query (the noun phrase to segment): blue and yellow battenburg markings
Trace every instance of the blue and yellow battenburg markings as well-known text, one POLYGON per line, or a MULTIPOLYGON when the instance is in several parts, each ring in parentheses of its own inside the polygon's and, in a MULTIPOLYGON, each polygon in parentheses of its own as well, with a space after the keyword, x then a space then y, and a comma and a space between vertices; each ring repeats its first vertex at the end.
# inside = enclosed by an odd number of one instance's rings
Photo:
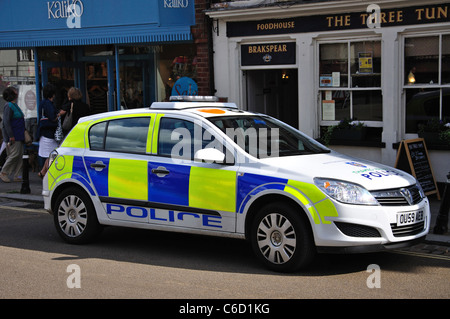
POLYGON ((98 171, 90 169, 90 176, 99 197, 119 198, 187 207, 218 211, 236 212, 242 214, 247 204, 252 197, 263 191, 270 190, 279 190, 290 194, 301 202, 310 214, 315 224, 328 224, 332 223, 326 218, 338 216, 336 209, 330 199, 312 184, 291 180, 262 175, 247 173, 237 177, 235 171, 174 164, 151 162, 140 160, 94 157, 85 157, 83 162, 82 157, 60 156, 50 170, 49 186, 64 178, 72 178, 78 180, 87 188, 91 195, 95 195, 84 167, 100 161, 104 163, 107 168, 98 171), (162 165, 171 173, 161 178, 150 172, 162 165))
POLYGON ((137 200, 200 208, 218 211, 227 211, 232 212, 235 208, 236 172, 231 171, 181 165, 124 159, 91 157, 85 157, 86 166, 88 167, 92 164, 101 161, 108 167, 100 171, 90 170, 91 178, 99 196, 137 200), (171 173, 161 178, 150 172, 160 166, 164 166, 171 173))
POLYGON ((70 179, 79 181, 87 190, 91 196, 95 196, 95 192, 90 183, 89 178, 85 169, 84 164, 82 157, 78 156, 67 156, 58 156, 53 164, 48 171, 48 189, 52 189, 56 184, 65 179, 70 179))
POLYGON ((301 202, 307 209, 316 225, 321 223, 328 224, 332 223, 326 217, 337 217, 338 215, 337 211, 330 199, 324 194, 313 184, 291 180, 262 175, 246 173, 238 177, 238 187, 236 212, 243 213, 247 203, 251 200, 252 197, 263 191, 270 190, 278 190, 289 193, 301 202))

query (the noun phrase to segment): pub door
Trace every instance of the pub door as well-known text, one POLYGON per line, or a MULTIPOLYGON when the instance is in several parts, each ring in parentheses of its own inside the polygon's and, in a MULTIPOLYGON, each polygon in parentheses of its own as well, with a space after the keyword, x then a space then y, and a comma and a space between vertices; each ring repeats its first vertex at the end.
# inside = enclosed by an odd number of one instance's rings
POLYGON ((244 71, 246 90, 246 104, 247 110, 254 112, 258 112, 270 115, 298 129, 298 69, 265 69, 263 70, 250 70, 244 71))

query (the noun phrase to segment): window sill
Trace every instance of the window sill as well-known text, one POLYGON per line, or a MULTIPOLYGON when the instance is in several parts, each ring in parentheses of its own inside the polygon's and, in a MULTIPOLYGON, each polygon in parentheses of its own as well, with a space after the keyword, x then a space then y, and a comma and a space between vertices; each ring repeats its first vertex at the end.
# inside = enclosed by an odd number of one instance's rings
POLYGON ((385 148, 386 146, 385 142, 366 140, 359 140, 359 141, 339 139, 332 139, 329 144, 329 145, 333 145, 338 146, 338 145, 343 146, 353 146, 364 147, 385 148))
MULTIPOLYGON (((344 132, 347 130, 338 130, 334 131, 329 141, 328 145, 333 145, 365 147, 380 148, 385 148, 386 144, 381 141, 381 136, 382 128, 374 127, 364 127, 362 131, 360 130, 351 130, 344 132)), ((321 130, 322 136, 326 135, 325 131, 327 127, 321 127, 322 131, 321 130)), ((319 142, 323 143, 323 140, 319 139, 319 142)))

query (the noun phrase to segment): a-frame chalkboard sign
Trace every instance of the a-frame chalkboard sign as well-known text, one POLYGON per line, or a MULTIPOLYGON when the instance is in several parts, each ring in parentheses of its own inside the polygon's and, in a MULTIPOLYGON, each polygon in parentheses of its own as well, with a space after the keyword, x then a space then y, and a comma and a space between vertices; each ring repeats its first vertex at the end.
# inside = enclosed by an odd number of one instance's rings
POLYGON ((440 196, 430 162, 425 142, 423 138, 416 138, 418 139, 403 140, 400 144, 398 149, 395 167, 413 175, 417 179, 426 195, 428 195, 436 193, 439 200, 440 200, 440 196))

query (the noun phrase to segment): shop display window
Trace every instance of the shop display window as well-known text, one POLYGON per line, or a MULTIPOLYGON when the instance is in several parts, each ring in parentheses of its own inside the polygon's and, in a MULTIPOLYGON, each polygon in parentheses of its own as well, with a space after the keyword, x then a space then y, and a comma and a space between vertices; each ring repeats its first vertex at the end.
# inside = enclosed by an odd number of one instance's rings
POLYGON ((153 101, 168 101, 175 83, 180 77, 188 77, 196 80, 197 74, 195 52, 194 47, 189 44, 166 44, 164 45, 137 45, 123 46, 119 47, 119 57, 121 100, 121 108, 136 108, 150 105, 153 101))
MULTIPOLYGON (((0 50, 0 104, 2 112, 6 102, 3 98, 3 92, 7 87, 11 86, 15 87, 18 92, 18 101, 17 103, 23 112, 28 126, 28 120, 36 117, 36 97, 35 74, 34 51, 31 49, 20 49, 18 50, 12 49, 0 50)), ((0 111, 0 117, 2 114, 0 111)))
POLYGON ((196 54, 196 46, 189 44, 175 44, 169 45, 163 45, 163 50, 159 51, 157 56, 158 78, 158 101, 168 101, 172 93, 175 84, 180 78, 185 77, 189 78, 196 82, 197 82, 198 72, 197 65, 198 67, 198 60, 196 54))

